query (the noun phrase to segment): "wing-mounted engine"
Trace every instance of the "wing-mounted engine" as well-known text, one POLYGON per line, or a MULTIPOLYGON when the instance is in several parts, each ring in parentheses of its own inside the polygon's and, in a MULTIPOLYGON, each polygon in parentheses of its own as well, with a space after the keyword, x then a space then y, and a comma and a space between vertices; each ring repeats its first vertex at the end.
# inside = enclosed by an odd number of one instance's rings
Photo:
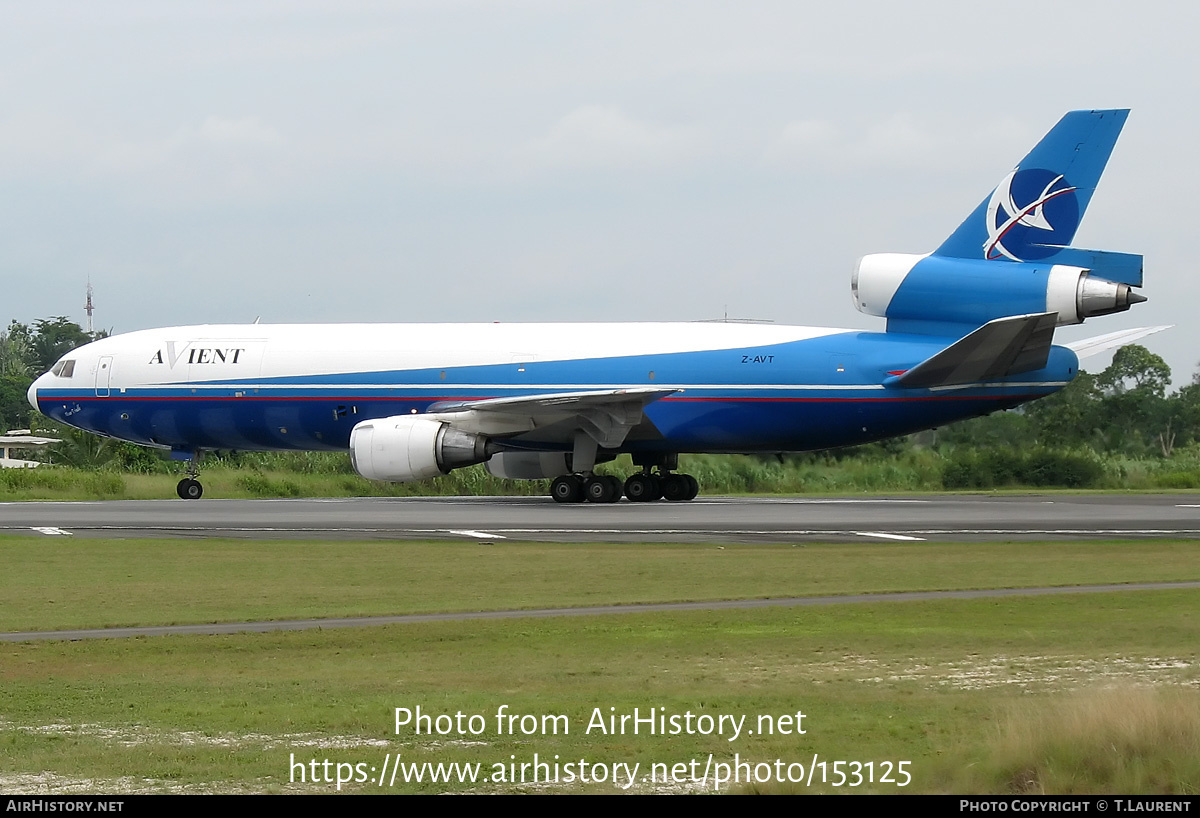
MULTIPOLYGON (((565 432, 561 440, 548 441, 574 448, 573 467, 589 472, 596 461, 596 447, 614 448, 620 446, 630 430, 642 420, 645 405, 680 390, 667 388, 634 387, 621 389, 546 394, 435 403, 433 412, 421 415, 404 415, 360 422, 352 430, 350 440, 351 459, 357 473, 369 479, 397 482, 422 480, 485 461, 505 448, 501 441, 558 424, 565 432), (576 432, 591 442, 590 456, 583 466, 576 432)), ((494 472, 515 477, 520 473, 536 477, 563 475, 566 463, 564 454, 540 456, 535 453, 507 453, 494 472)))
POLYGON ((448 473, 453 469, 484 462, 494 451, 487 437, 458 429, 443 420, 419 415, 407 415, 364 421, 356 425, 351 432, 350 441, 351 460, 356 472, 368 479, 393 482, 419 481, 448 473))

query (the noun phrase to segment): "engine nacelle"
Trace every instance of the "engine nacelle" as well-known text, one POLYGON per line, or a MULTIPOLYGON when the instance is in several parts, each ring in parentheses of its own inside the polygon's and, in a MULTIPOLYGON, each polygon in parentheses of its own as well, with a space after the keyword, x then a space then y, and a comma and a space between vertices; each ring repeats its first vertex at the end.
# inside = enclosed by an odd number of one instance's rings
POLYGON ((570 462, 570 454, 565 452, 526 452, 506 451, 496 453, 487 461, 486 468, 492 475, 506 479, 521 479, 528 480, 552 478, 571 473, 570 462))
POLYGON ((485 461, 490 456, 488 441, 484 436, 462 431, 439 419, 418 415, 404 415, 360 422, 351 430, 350 447, 352 465, 359 474, 367 479, 392 482, 407 482, 427 479, 448 473, 453 469, 485 461))
POLYGON ((856 306, 861 312, 903 322, 944 322, 979 325, 999 317, 1057 311, 1059 325, 1082 323, 1085 318, 1127 310, 1133 304, 1147 300, 1127 284, 1096 277, 1091 269, 1061 264, 1014 263, 976 259, 947 258, 934 255, 876 254, 861 258, 852 275, 852 290, 856 306))

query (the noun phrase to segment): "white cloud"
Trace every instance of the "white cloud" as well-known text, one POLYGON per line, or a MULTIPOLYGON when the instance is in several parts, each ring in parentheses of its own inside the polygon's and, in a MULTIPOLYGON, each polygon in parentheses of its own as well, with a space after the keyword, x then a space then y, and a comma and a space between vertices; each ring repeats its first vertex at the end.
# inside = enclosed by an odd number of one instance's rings
POLYGON ((58 115, 33 112, 14 116, 0 123, 0 172, 13 176, 54 173, 65 175, 109 176, 133 174, 186 163, 198 153, 230 155, 279 147, 283 141, 278 131, 257 117, 231 118, 210 115, 200 122, 183 126, 170 133, 156 135, 144 129, 126 128, 123 133, 88 125, 74 119, 58 115))
POLYGON ((215 116, 208 116, 195 133, 199 138, 208 142, 230 144, 271 144, 280 142, 280 136, 276 130, 266 125, 257 117, 248 117, 237 119, 231 119, 215 116))
POLYGON ((805 165, 815 162, 827 157, 840 144, 841 136, 838 127, 828 120, 818 119, 806 119, 792 122, 786 125, 766 149, 764 157, 769 163, 788 166, 805 165))
POLYGON ((918 166, 938 161, 940 143, 946 139, 945 135, 934 132, 910 114, 898 113, 871 126, 858 141, 851 143, 850 148, 859 160, 874 165, 907 166, 918 166))
POLYGON ((772 166, 804 172, 824 170, 841 173, 856 169, 888 171, 892 170, 969 168, 982 161, 988 166, 994 157, 997 171, 1020 158, 1011 146, 1028 147, 1038 135, 1037 131, 1022 127, 1010 117, 996 116, 981 124, 977 118, 921 115, 900 111, 861 122, 847 121, 840 123, 825 119, 804 119, 792 121, 779 130, 762 151, 762 160, 772 166))
POLYGON ((546 135, 527 146, 527 151, 535 163, 557 166, 592 168, 621 168, 667 166, 693 160, 707 153, 709 149, 708 141, 699 129, 683 127, 671 127, 635 120, 616 106, 586 105, 575 109, 560 119, 546 135))
POLYGON ((839 170, 854 166, 877 168, 916 167, 939 163, 946 136, 907 113, 896 113, 887 118, 856 128, 840 126, 827 120, 815 119, 796 120, 785 125, 763 152, 763 159, 770 164, 796 169, 809 170, 823 167, 839 170))

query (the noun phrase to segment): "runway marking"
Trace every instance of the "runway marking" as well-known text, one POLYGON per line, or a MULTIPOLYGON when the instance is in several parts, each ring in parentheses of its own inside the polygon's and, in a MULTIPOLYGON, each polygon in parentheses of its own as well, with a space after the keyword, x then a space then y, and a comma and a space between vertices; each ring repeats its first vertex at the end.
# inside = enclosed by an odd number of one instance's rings
MULTIPOLYGON (((700 505, 745 505, 760 504, 783 505, 822 505, 843 504, 866 505, 897 504, 929 504, 937 501, 932 500, 905 498, 810 498, 750 496, 733 498, 714 496, 676 504, 660 503, 635 504, 634 507, 650 509, 675 506, 682 507, 692 507, 700 505)), ((508 500, 510 505, 544 505, 540 496, 463 497, 392 497, 346 498, 347 502, 431 502, 435 500, 440 505, 463 505, 474 506, 508 500)), ((251 502, 309 502, 309 498, 281 498, 274 500, 257 500, 251 502)), ((608 509, 607 504, 580 503, 572 508, 589 508, 608 509)))
POLYGON ((31 530, 36 531, 45 535, 56 536, 71 536, 73 532, 66 531, 56 527, 31 527, 31 530))
POLYGON ((476 538, 481 539, 506 539, 506 536, 473 530, 446 530, 447 533, 476 538))
POLYGON ((872 537, 892 540, 909 541, 926 541, 926 538, 878 532, 853 532, 857 535, 867 537, 872 537))
POLYGON ((854 498, 751 498, 767 502, 781 504, 808 504, 819 505, 842 504, 927 504, 934 501, 919 499, 873 498, 858 499, 854 498))

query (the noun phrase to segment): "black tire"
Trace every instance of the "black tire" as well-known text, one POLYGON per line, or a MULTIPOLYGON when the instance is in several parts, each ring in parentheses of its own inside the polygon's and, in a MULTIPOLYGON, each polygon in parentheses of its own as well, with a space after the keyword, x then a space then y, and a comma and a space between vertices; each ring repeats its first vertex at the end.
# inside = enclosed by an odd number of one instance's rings
POLYGON ((690 474, 683 475, 689 485, 689 490, 685 499, 688 501, 695 499, 699 492, 699 485, 697 480, 690 474))
POLYGON ((658 476, 651 474, 634 474, 624 484, 624 495, 634 502, 652 502, 662 498, 662 481, 658 476))
POLYGON ((552 483, 550 493, 555 501, 561 503, 576 503, 584 500, 582 481, 573 475, 563 475, 556 478, 552 483))
POLYGON ((203 494, 203 489, 202 485, 199 481, 189 478, 183 478, 177 485, 177 494, 182 499, 189 500, 200 499, 203 494))
POLYGON ((619 502, 623 495, 623 484, 619 477, 608 475, 603 478, 609 483, 612 490, 612 495, 609 502, 619 502))
POLYGON ((653 487, 650 477, 646 475, 636 474, 629 477, 624 484, 624 495, 632 502, 647 502, 653 500, 653 487))
POLYGON ((605 503, 612 502, 614 498, 614 481, 605 476, 597 475, 589 479, 584 488, 585 495, 588 502, 597 503, 605 503))
POLYGON ((686 475, 672 473, 664 476, 662 480, 663 495, 666 500, 674 502, 687 500, 691 487, 686 475))

